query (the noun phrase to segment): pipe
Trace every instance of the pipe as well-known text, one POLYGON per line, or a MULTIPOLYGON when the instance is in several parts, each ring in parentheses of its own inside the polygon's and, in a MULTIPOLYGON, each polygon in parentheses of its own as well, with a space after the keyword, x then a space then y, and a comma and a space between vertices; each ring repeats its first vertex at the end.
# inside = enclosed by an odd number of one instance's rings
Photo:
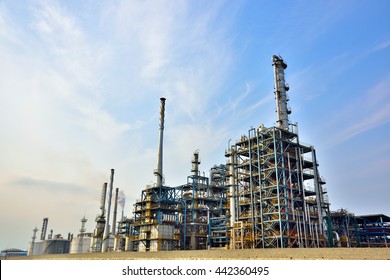
POLYGON ((162 188, 163 180, 163 138, 164 124, 165 104, 165 100, 167 100, 163 97, 161 98, 160 99, 160 118, 159 133, 158 150, 157 163, 157 167, 155 171, 154 170, 154 174, 156 177, 156 186, 160 188, 161 186, 162 188))
POLYGON ((319 223, 320 228, 320 232, 322 235, 323 215, 322 211, 323 201, 323 194, 322 187, 319 183, 320 179, 320 177, 318 173, 318 168, 317 170, 318 165, 316 157, 316 152, 313 146, 311 146, 312 160, 313 164, 314 178, 314 184, 316 195, 316 199, 319 223))
POLYGON ((110 185, 108 199, 107 217, 106 221, 104 233, 103 237, 102 252, 106 252, 108 251, 109 243, 109 235, 110 227, 109 229, 110 212, 112 196, 113 185, 114 175, 114 169, 111 169, 110 185))
POLYGON ((235 203, 235 199, 234 178, 234 166, 235 158, 234 160, 235 154, 235 149, 232 145, 230 148, 229 146, 230 152, 230 163, 229 170, 230 176, 229 180, 230 190, 229 188, 230 196, 230 216, 231 214, 230 221, 230 225, 232 229, 232 234, 231 232, 232 240, 232 249, 235 249, 235 243, 234 226, 236 213, 235 208, 236 207, 235 203))
POLYGON ((339 234, 335 231, 333 231, 333 233, 336 237, 337 245, 340 246, 340 242, 339 244, 340 239, 339 234))
POLYGON ((116 188, 115 197, 114 205, 113 220, 113 226, 112 233, 115 237, 116 233, 116 226, 117 212, 118 196, 119 188, 116 188))

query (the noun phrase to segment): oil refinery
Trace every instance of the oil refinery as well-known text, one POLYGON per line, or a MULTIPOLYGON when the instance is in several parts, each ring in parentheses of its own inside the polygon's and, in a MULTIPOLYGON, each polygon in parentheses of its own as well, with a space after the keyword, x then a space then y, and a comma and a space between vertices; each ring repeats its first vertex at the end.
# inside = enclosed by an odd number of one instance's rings
POLYGON ((191 171, 180 186, 166 186, 163 174, 163 149, 165 108, 166 98, 160 98, 160 120, 158 134, 157 163, 154 172, 154 183, 147 185, 133 204, 132 214, 128 217, 123 214, 118 218, 118 201, 119 189, 114 187, 114 169, 111 170, 109 183, 103 183, 101 193, 100 210, 97 215, 93 232, 88 233, 85 226, 87 219, 82 216, 80 232, 75 236, 69 233, 67 238, 51 233, 46 237, 49 219, 44 217, 40 237, 37 241, 38 228, 33 229, 33 235, 28 247, 28 255, 123 251, 154 251, 226 249, 230 250, 274 248, 370 247, 390 247, 390 217, 381 214, 357 216, 344 210, 331 211, 325 180, 320 173, 319 164, 314 146, 301 141, 298 131, 298 124, 290 121, 289 86, 285 80, 286 63, 281 56, 275 55, 271 57, 274 74, 274 91, 276 103, 276 125, 269 128, 260 123, 257 128, 249 128, 246 133, 231 142, 225 151, 226 162, 216 164, 209 169, 209 176, 200 170, 201 163, 199 150, 194 151, 188 165, 191 171))

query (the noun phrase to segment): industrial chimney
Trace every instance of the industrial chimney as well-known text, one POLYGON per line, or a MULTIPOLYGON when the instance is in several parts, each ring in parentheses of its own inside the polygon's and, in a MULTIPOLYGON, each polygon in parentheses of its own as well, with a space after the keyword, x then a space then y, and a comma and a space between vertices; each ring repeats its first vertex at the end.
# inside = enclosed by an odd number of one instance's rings
POLYGON ((43 240, 47 239, 46 238, 46 235, 48 223, 48 218, 44 218, 43 221, 42 229, 41 231, 41 235, 40 239, 43 240))
POLYGON ((165 104, 165 100, 167 100, 164 97, 160 98, 160 118, 159 135, 158 150, 157 163, 157 167, 155 171, 154 170, 154 174, 156 177, 156 183, 157 187, 162 187, 163 181, 163 136, 164 124, 165 104))
POLYGON ((277 126, 282 129, 289 130, 289 120, 288 115, 292 112, 287 106, 288 99, 286 93, 289 89, 288 85, 285 82, 284 73, 284 69, 288 68, 286 64, 281 56, 273 55, 272 60, 274 68, 274 90, 276 102, 277 126))
POLYGON ((107 216, 104 233, 103 238, 102 248, 102 252, 106 252, 108 251, 109 243, 109 237, 110 229, 109 225, 110 217, 110 212, 112 196, 113 185, 114 175, 114 169, 111 169, 111 173, 110 182, 108 199, 107 216))
POLYGON ((106 198, 107 188, 107 184, 106 181, 103 185, 102 189, 101 204, 100 208, 102 212, 101 213, 101 217, 103 217, 104 219, 105 213, 105 206, 106 198))
POLYGON ((116 188, 114 204, 113 221, 112 235, 115 236, 116 234, 116 225, 117 213, 118 197, 119 188, 116 188))

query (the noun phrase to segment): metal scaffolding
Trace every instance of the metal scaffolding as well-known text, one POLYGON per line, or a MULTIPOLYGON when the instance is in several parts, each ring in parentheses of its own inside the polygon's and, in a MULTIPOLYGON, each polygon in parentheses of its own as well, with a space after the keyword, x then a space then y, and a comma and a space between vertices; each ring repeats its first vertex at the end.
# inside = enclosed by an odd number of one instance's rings
POLYGON ((315 247, 325 247, 333 244, 328 201, 325 180, 320 176, 314 147, 299 141, 298 126, 289 122, 288 116, 291 112, 287 104, 288 100, 287 92, 289 88, 284 79, 284 70, 288 67, 280 56, 273 56, 275 97, 276 101, 277 126, 267 128, 262 125, 258 128, 252 128, 232 145, 229 144, 225 155, 227 159, 226 165, 213 166, 210 171, 210 177, 202 176, 199 170, 199 152, 195 151, 192 160, 191 174, 184 185, 172 188, 162 186, 162 146, 164 123, 164 113, 165 99, 161 98, 160 127, 157 168, 155 174, 158 182, 142 191, 141 199, 134 205, 134 225, 139 243, 138 250, 164 250, 163 243, 169 248, 194 250, 210 248, 226 248, 235 249, 258 248, 315 247), (162 226, 170 233, 163 237, 152 236, 154 231, 160 234, 162 226))
POLYGON ((383 214, 366 215, 356 216, 344 209, 340 209, 331 213, 331 220, 334 234, 336 237, 336 247, 390 247, 390 217, 383 214))
POLYGON ((359 242, 361 247, 386 247, 386 248, 390 247, 390 217, 383 214, 376 214, 372 215, 368 215, 356 216, 356 221, 358 229, 359 242))
POLYGON ((200 175, 199 168, 200 161, 199 156, 199 152, 195 151, 192 160, 192 175, 188 176, 186 184, 177 187, 180 204, 180 212, 182 217, 181 224, 181 229, 180 233, 182 238, 182 249, 196 250, 209 248, 212 246, 219 246, 226 241, 226 233, 217 235, 217 228, 209 226, 211 219, 214 221, 219 217, 224 217, 226 210, 226 192, 223 182, 224 174, 223 165, 218 167, 216 166, 210 171, 210 184, 208 177, 200 175))
POLYGON ((177 210, 177 203, 176 193, 174 188, 164 186, 160 187, 154 186, 149 186, 142 191, 141 197, 134 205, 133 214, 134 212, 134 221, 133 226, 138 234, 134 242, 138 243, 138 251, 150 251, 171 250, 175 247, 174 229, 177 222, 178 215, 177 210))
POLYGON ((235 143, 229 146, 225 154, 229 168, 228 175, 229 179, 230 217, 231 230, 230 247, 234 249, 255 248, 315 247, 327 247, 327 210, 329 206, 326 190, 323 186, 325 182, 319 174, 315 148, 299 141, 298 126, 289 122, 288 115, 292 112, 287 105, 289 86, 285 83, 284 74, 287 65, 280 56, 273 55, 272 59, 274 70, 274 83, 277 118, 277 127, 265 128, 262 124, 258 129, 252 128, 235 143))
POLYGON ((353 213, 351 213, 344 209, 338 209, 340 210, 331 212, 331 216, 332 230, 335 236, 335 247, 360 247, 360 242, 358 226, 357 222, 356 217, 353 213))
POLYGON ((211 168, 210 173, 210 186, 213 197, 219 201, 219 212, 213 212, 213 216, 209 219, 209 240, 211 248, 226 248, 229 244, 229 240, 230 236, 229 231, 230 224, 229 221, 230 217, 228 204, 227 173, 227 166, 222 164, 220 165, 215 165, 211 168))
POLYGON ((251 129, 230 147, 226 154, 228 158, 228 164, 233 167, 229 175, 232 179, 234 193, 230 195, 233 207, 230 212, 234 214, 231 220, 231 248, 235 249, 254 248, 314 247, 323 247, 327 246, 325 235, 326 225, 324 218, 328 204, 326 196, 325 181, 319 175, 314 147, 299 142, 295 124, 288 130, 276 127, 266 128, 261 126, 257 129, 251 129))

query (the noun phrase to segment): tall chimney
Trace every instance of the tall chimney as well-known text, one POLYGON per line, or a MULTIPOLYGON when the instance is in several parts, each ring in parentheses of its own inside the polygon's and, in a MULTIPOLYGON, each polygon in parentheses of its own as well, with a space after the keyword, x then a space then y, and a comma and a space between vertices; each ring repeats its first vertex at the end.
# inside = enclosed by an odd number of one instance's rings
POLYGON ((45 240, 46 236, 47 229, 48 223, 48 218, 44 218, 43 221, 42 229, 41 231, 41 235, 40 239, 43 240, 45 240))
POLYGON ((115 197, 114 205, 113 218, 113 226, 112 233, 115 237, 116 231, 116 225, 117 213, 118 197, 119 188, 116 188, 115 197))
POLYGON ((101 215, 101 217, 104 217, 105 213, 105 207, 106 197, 107 189, 107 185, 106 181, 103 185, 102 189, 101 204, 100 209, 102 210, 101 215))
POLYGON ((284 74, 284 70, 287 68, 287 64, 283 60, 282 56, 273 55, 272 60, 274 68, 274 85, 276 104, 277 122, 277 126, 282 129, 289 130, 289 120, 288 115, 292 112, 287 106, 288 99, 286 93, 289 89, 288 85, 285 82, 284 74))
POLYGON ((161 98, 160 99, 160 116, 159 137, 158 148, 157 167, 155 171, 154 170, 154 175, 156 175, 156 181, 157 187, 162 187, 163 179, 163 136, 164 124, 165 104, 165 100, 167 100, 163 97, 161 98))
POLYGON ((114 169, 111 169, 110 185, 109 190, 108 201, 107 216, 104 233, 103 237, 102 252, 106 252, 108 251, 109 243, 109 234, 110 229, 109 225, 110 217, 110 212, 112 196, 113 185, 114 175, 114 169))

